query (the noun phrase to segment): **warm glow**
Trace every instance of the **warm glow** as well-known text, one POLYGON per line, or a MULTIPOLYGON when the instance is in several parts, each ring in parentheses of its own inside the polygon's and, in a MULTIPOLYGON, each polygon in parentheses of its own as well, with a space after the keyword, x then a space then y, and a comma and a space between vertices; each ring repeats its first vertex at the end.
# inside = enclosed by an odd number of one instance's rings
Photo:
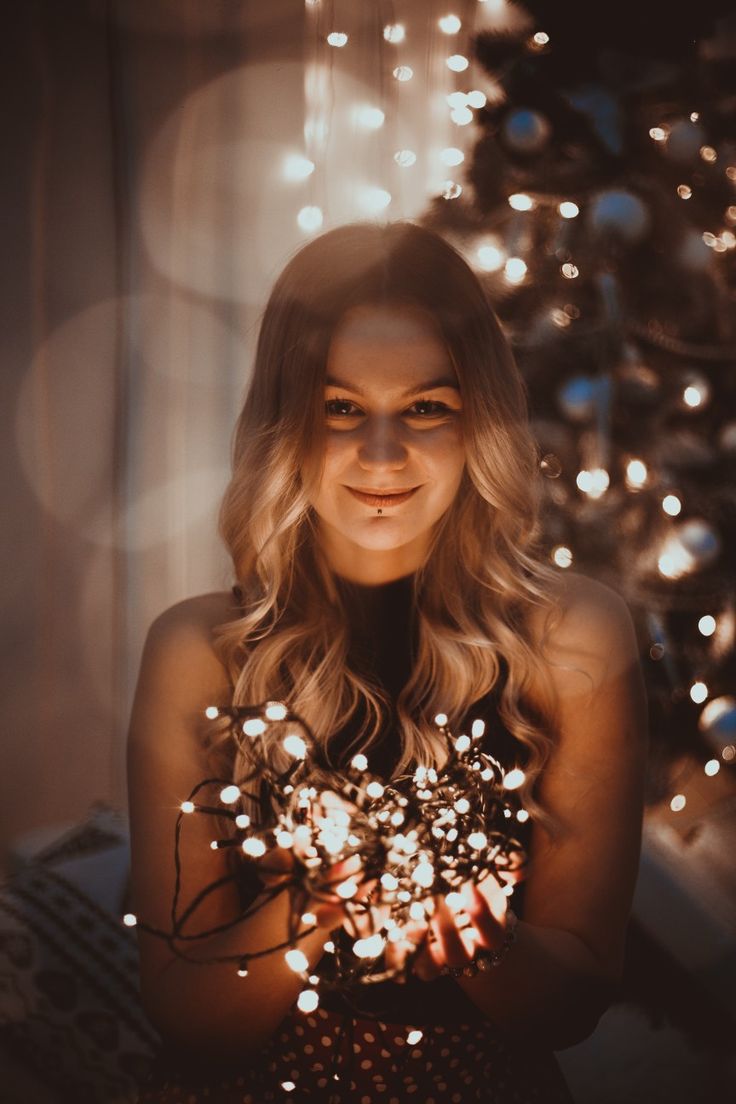
POLYGON ((442 32, 449 35, 457 33, 461 28, 462 24, 460 19, 455 14, 451 14, 438 19, 438 26, 442 32))
POLYGON ((240 796, 240 789, 237 785, 229 785, 223 788, 220 793, 220 800, 225 804, 231 804, 238 800, 240 796))
POLYGON ((527 272, 527 267, 526 263, 523 259, 516 257, 508 258, 504 266, 504 272, 507 282, 514 284, 522 282, 527 272))
POLYGON ((356 124, 366 129, 373 130, 379 129, 383 124, 385 120, 385 113, 379 108, 372 105, 361 105, 356 108, 353 115, 356 124))
POLYGON ((559 204, 558 210, 561 216, 566 219, 571 219, 575 217, 579 214, 579 208, 577 204, 571 201, 564 201, 559 204))
POLYGON ((319 1003, 318 994, 312 989, 301 991, 297 1000, 297 1005, 300 1010, 306 1013, 315 1011, 319 1003))
POLYGON ((719 761, 715 759, 710 759, 704 766, 704 773, 710 777, 714 776, 720 771, 720 765, 719 761))
POLYGON ((301 950, 297 949, 291 949, 285 953, 285 959, 291 970, 298 973, 306 971, 309 965, 307 958, 301 950))
POLYGON ((330 46, 339 48, 345 46, 348 41, 348 35, 342 32, 331 32, 327 37, 327 41, 330 46))
POLYGON ((283 167, 283 175, 286 180, 291 181, 300 181, 309 177, 313 172, 315 168, 314 162, 302 155, 290 154, 285 157, 283 167))
POLYGON ((389 24, 384 27, 383 35, 385 40, 393 44, 398 44, 404 41, 405 37, 405 27, 401 24, 389 24))
POLYGON ((475 109, 479 109, 485 106, 487 101, 486 95, 481 90, 472 90, 467 94, 466 98, 468 106, 475 109))
POLYGON ((448 166, 456 166, 460 164, 464 161, 464 154, 460 149, 453 147, 449 147, 442 150, 440 154, 440 158, 443 163, 448 166))
POLYGON ((393 71, 394 78, 398 81, 404 83, 412 79, 413 75, 413 69, 409 66, 397 66, 393 71))
MULTIPOLYGON (((257 736, 266 731, 267 725, 261 718, 249 718, 243 722, 242 728, 245 734, 251 736, 257 736)), ((304 211, 309 210, 320 210, 317 208, 305 208, 304 211)), ((321 211, 320 213, 320 225, 321 223, 321 211)), ((301 218, 302 211, 298 217, 301 218)))
POLYGON ((497 245, 493 244, 485 244, 478 246, 476 254, 479 266, 485 271, 496 271, 501 268, 504 263, 505 255, 497 245))
POLYGON ((645 463, 638 459, 633 459, 628 462, 626 470, 626 482, 632 488, 637 488, 641 487, 646 483, 648 476, 648 471, 645 463))
POLYGON ((282 746, 286 752, 295 758, 304 759, 307 754, 307 745, 301 737, 295 734, 289 734, 282 742, 282 746))
POLYGON ((535 205, 533 198, 524 193, 515 193, 508 196, 508 204, 514 209, 518 211, 527 211, 533 209, 535 205))
POLYGON ((689 693, 692 701, 699 705, 706 700, 709 692, 706 684, 701 681, 696 681, 691 685, 689 693))
POLYGON ((243 851, 248 855, 255 858, 260 857, 266 852, 266 847, 262 840, 255 838, 249 838, 243 841, 242 846, 243 851))
POLYGON ((505 789, 511 790, 519 788, 525 780, 525 773, 519 768, 515 768, 504 775, 503 785, 505 789))
POLYGON ((461 72, 468 68, 469 64, 467 57, 457 54, 447 58, 446 64, 449 69, 455 72, 461 72))
POLYGON ((682 506, 681 500, 675 494, 667 494, 662 501, 662 508, 664 512, 670 516, 677 516, 681 512, 682 506))
POLYGON ((271 702, 266 706, 265 714, 268 719, 274 721, 283 720, 287 714, 287 708, 282 702, 271 702))
POLYGON ((394 161, 401 167, 411 167, 416 163, 417 157, 415 152, 409 149, 403 149, 398 151, 394 155, 394 161))
POLYGON ((604 494, 608 487, 610 481, 608 473, 605 469, 599 468, 590 470, 583 470, 579 472, 576 481, 578 488, 589 497, 593 499, 598 499, 604 494))
POLYGON ((573 561, 572 551, 567 546, 559 545, 552 550, 552 561, 559 567, 565 569, 570 567, 573 561))
POLYGON ((685 808, 686 802, 686 797, 682 794, 677 794, 670 800, 670 807, 673 812, 678 812, 685 808))
POLYGON ((387 191, 378 187, 364 187, 359 194, 359 201, 364 210, 368 213, 376 213, 385 209, 391 203, 392 195, 387 191))
POLYGON ((698 629, 702 635, 708 637, 714 634, 716 627, 716 619, 711 615, 703 615, 698 622, 698 629))

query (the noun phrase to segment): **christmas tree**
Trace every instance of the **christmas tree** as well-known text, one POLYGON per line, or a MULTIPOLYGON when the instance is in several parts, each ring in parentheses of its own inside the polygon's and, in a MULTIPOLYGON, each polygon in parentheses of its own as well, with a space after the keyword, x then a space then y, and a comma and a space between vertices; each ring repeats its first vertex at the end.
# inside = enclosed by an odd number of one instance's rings
POLYGON ((483 91, 455 92, 449 103, 458 126, 474 125, 477 139, 464 176, 448 183, 423 220, 461 249, 486 283, 528 385, 533 426, 544 460, 543 547, 562 571, 571 567, 607 582, 627 599, 639 631, 651 710, 650 801, 674 800, 671 766, 687 753, 711 777, 736 756, 736 663, 734 657, 734 605, 736 550, 736 311, 734 307, 736 223, 736 28, 727 3, 700 4, 683 19, 661 4, 621 4, 606 14, 597 5, 532 3, 493 6, 500 18, 474 38, 474 55, 487 76, 483 91))

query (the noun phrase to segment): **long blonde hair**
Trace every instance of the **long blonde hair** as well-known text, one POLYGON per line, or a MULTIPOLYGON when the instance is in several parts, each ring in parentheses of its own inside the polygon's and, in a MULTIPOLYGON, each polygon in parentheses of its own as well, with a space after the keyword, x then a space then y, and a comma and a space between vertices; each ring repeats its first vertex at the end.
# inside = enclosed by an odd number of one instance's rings
MULTIPOLYGON (((363 750, 378 738, 387 703, 385 692, 350 665, 348 615, 320 547, 310 493, 320 480, 324 419, 324 374, 331 338, 344 314, 355 306, 414 306, 433 317, 456 369, 463 401, 462 426, 467 461, 456 499, 435 527, 428 553, 413 580, 419 647, 412 673, 396 704, 401 743, 397 775, 413 763, 440 766, 446 751, 432 719, 441 710, 456 733, 471 704, 491 690, 505 665, 506 674, 498 700, 501 720, 526 751, 522 804, 552 832, 556 825, 536 800, 532 790, 553 743, 555 706, 550 679, 530 637, 524 614, 531 605, 554 607, 557 575, 535 552, 539 471, 537 450, 529 431, 524 383, 482 285, 461 256, 441 236, 407 221, 387 224, 361 223, 336 228, 312 240, 291 259, 275 284, 262 319, 252 377, 234 432, 231 479, 220 507, 219 531, 231 555, 243 599, 243 616, 216 628, 215 645, 233 683, 233 705, 283 700, 307 722, 329 758, 330 737, 340 731, 362 702, 364 722, 357 736, 363 750), (544 715, 535 713, 523 700, 532 677, 547 688, 544 715)), ((274 742, 273 761, 278 766, 280 753, 274 742)))

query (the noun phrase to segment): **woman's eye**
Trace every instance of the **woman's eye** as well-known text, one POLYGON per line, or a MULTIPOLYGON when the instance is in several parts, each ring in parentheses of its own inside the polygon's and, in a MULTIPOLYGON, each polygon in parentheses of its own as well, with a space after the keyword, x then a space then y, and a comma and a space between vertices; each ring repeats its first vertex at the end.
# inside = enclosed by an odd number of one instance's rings
MULTIPOLYGON (((434 417, 440 417, 452 412, 445 403, 433 400, 417 400, 404 413, 410 417, 426 419, 434 417)), ((351 400, 338 398, 325 401, 325 410, 328 418, 351 418, 359 416, 363 412, 351 400)))

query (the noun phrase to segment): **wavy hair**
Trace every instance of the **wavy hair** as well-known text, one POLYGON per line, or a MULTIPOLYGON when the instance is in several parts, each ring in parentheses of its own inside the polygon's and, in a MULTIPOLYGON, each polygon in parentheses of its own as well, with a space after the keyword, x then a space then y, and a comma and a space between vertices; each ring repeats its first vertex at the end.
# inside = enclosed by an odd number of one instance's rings
MULTIPOLYGON (((215 629, 215 646, 233 684, 233 705, 283 699, 307 721, 329 760, 331 739, 354 715, 364 717, 356 741, 364 751, 378 738, 388 704, 384 690, 350 665, 348 613, 320 547, 310 493, 319 484, 324 434, 324 375, 331 339, 346 312, 358 306, 404 306, 422 309, 433 319, 455 367, 463 400, 462 425, 466 464, 456 498, 435 527, 424 562, 412 578, 419 644, 413 671, 396 704, 401 743, 397 775, 414 763, 441 766, 446 751, 432 719, 441 709, 456 733, 472 704, 499 683, 500 719, 525 750, 523 805, 554 834, 556 823, 536 800, 533 789, 554 741, 555 705, 551 682, 524 617, 531 605, 554 607, 558 575, 536 552, 539 471, 538 452, 529 430, 525 386, 482 284, 459 253, 439 234, 409 222, 347 224, 314 238, 293 256, 275 283, 262 319, 251 380, 233 435, 231 476, 219 512, 219 532, 230 554, 243 598, 243 615, 215 629), (523 697, 534 676, 547 696, 542 714, 533 711, 523 697)), ((274 740, 273 766, 285 766, 274 740)))

